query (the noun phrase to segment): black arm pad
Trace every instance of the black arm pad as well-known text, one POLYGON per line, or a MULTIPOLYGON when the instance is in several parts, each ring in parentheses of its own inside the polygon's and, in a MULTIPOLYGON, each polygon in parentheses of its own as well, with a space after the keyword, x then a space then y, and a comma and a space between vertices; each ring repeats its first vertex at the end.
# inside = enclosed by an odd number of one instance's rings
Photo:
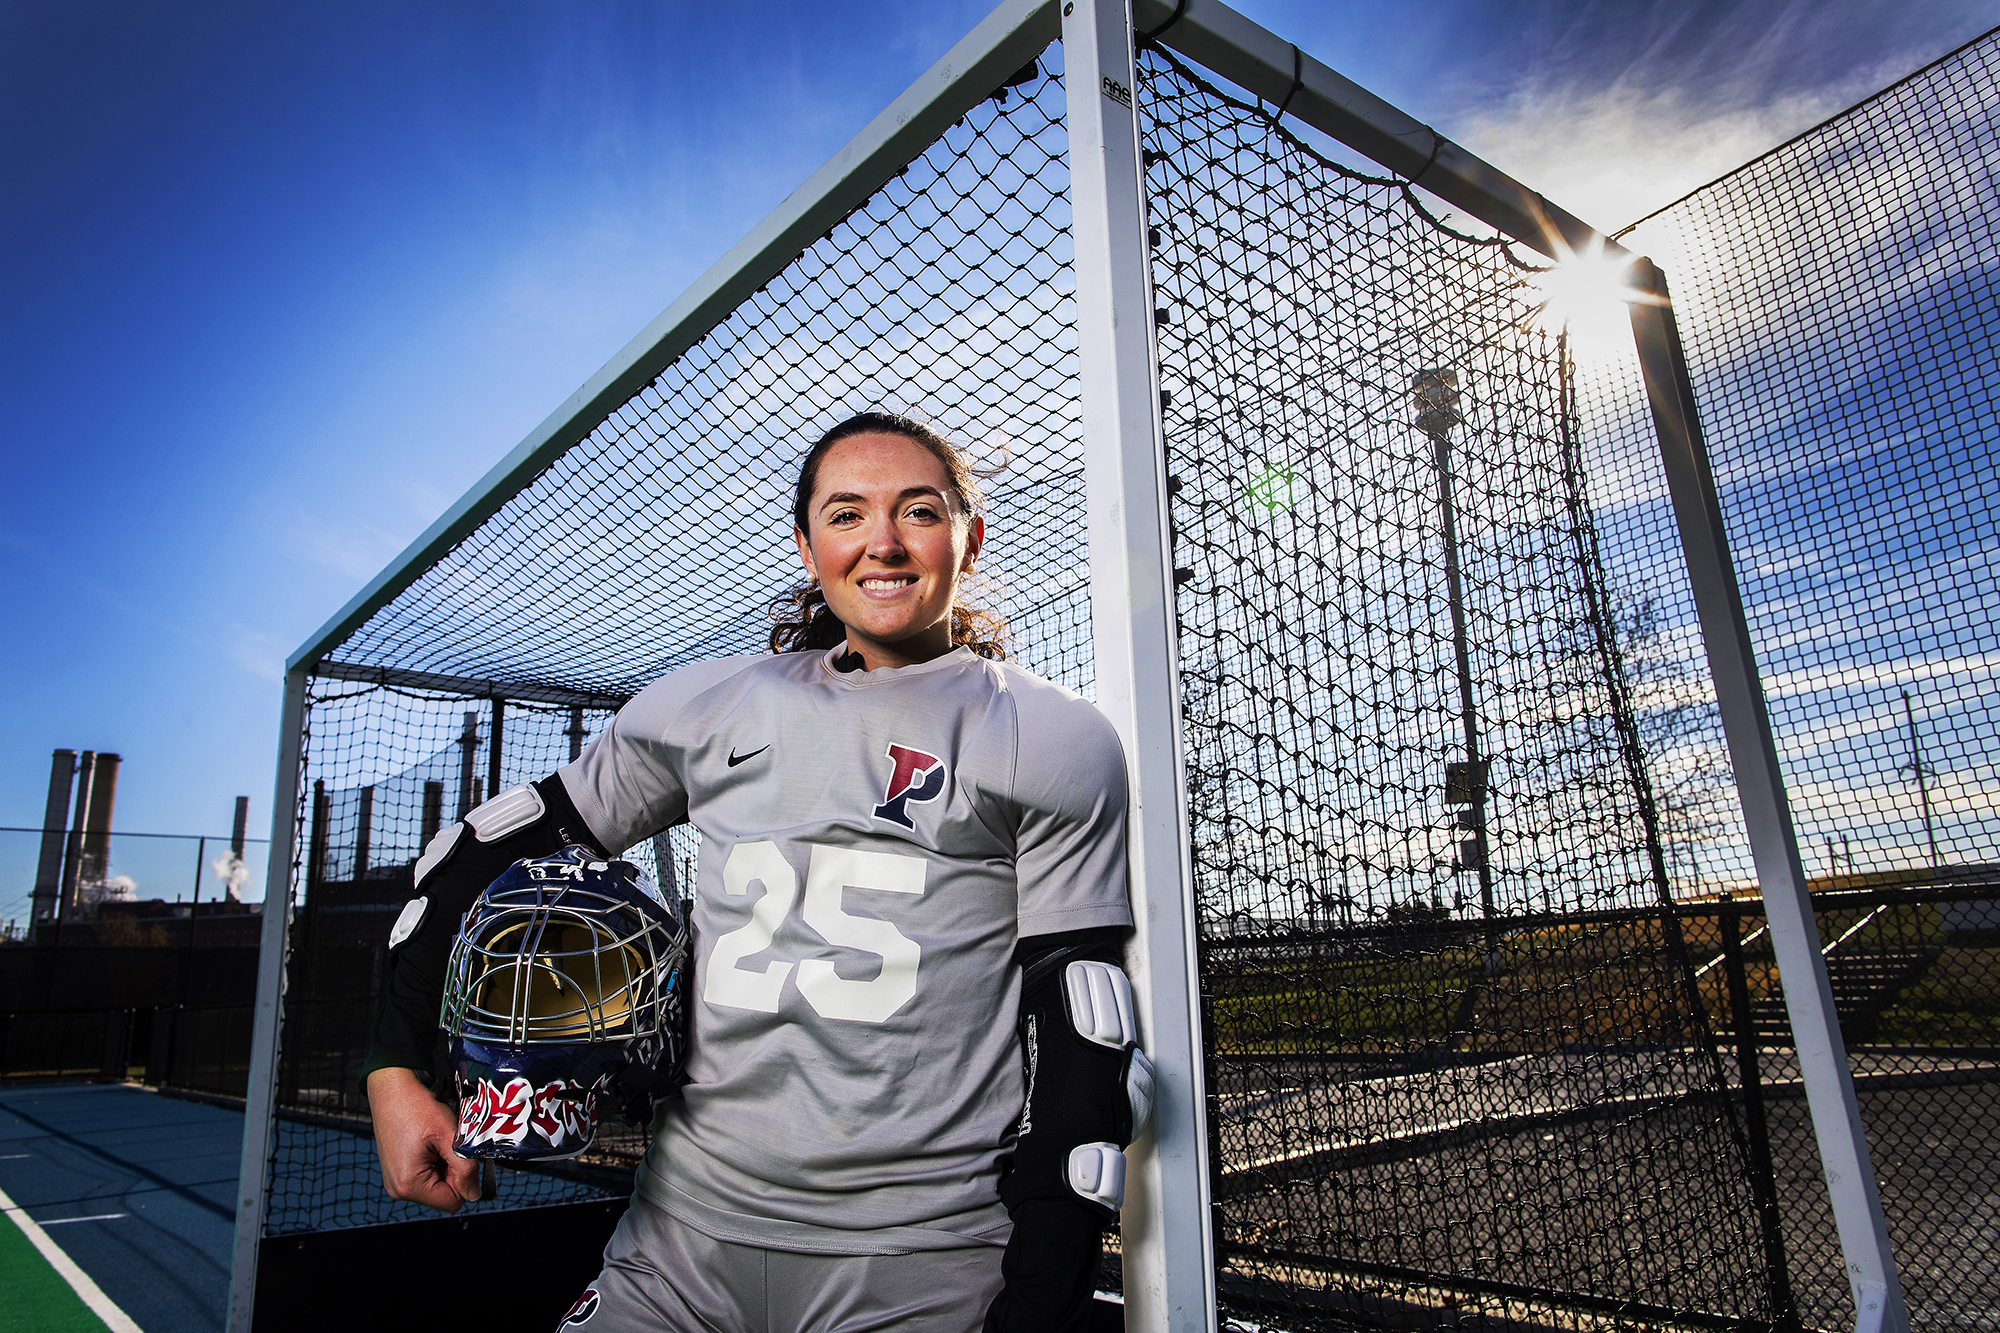
POLYGON ((1019 1027, 1027 1096, 1011 1163, 1003 1169, 999 1192, 1011 1215, 1028 1199, 1060 1199, 1088 1209, 1105 1223, 1116 1219, 1113 1211, 1083 1201, 1069 1186, 1066 1175, 1070 1150, 1091 1142, 1125 1143, 1120 1122, 1124 1114, 1124 1056, 1083 1037, 1071 1023, 1063 986, 1064 968, 1080 958, 1118 964, 1126 928, 1102 928, 1031 938, 1016 951, 1024 970, 1019 1027))
POLYGON ((986 1312, 982 1333, 1082 1333, 1090 1327, 1092 1300, 1101 1265, 1101 1236, 1106 1211, 1074 1194, 1063 1179, 1068 1147, 1104 1137, 1090 1133, 1077 1139, 1078 1127, 1059 1124, 1071 1100, 1051 1090, 1050 1082, 1063 1082, 1074 1072, 1059 1052, 1053 1066, 1045 1060, 1045 1035, 1057 1027, 1081 1043, 1066 1015, 1060 972, 1069 962, 1082 957, 1116 963, 1127 928, 1099 928, 1026 938, 1017 946, 1016 959, 1024 969, 1020 1025, 1029 1095, 1014 1156, 1003 1164, 1000 1191, 1015 1226, 1002 1258, 1003 1287, 986 1312), (1035 1057, 1030 1060, 1028 1034, 1033 1030, 1035 1057))
MULTIPOLYGON (((605 855, 601 842, 590 832, 558 776, 552 775, 533 784, 546 809, 538 820, 491 842, 480 842, 470 824, 462 820, 448 854, 416 885, 418 897, 427 899, 417 928, 392 949, 386 1000, 376 1023, 371 1049, 361 1075, 364 1086, 369 1073, 384 1067, 409 1067, 430 1082, 437 1043, 439 1015, 447 963, 462 917, 489 884, 518 859, 548 855, 567 845, 580 844, 605 855)), ((453 830, 447 829, 432 841, 434 847, 453 830)))

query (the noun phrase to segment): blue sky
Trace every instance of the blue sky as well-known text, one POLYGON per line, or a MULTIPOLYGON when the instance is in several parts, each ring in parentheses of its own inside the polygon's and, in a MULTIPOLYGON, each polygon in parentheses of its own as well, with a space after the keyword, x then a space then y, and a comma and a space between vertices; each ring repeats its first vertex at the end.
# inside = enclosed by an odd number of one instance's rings
MULTIPOLYGON (((120 829, 225 832, 234 795, 251 795, 253 832, 268 828, 281 660, 477 477, 985 12, 983 0, 825 4, 154 4, 14 1, 0 6, 0 291, 0 459, 11 501, 0 514, 0 690, 0 825, 38 824, 52 747, 120 751, 120 829)), ((2000 21, 1994 3, 1444 3, 1415 7, 1237 0, 1256 19, 1600 225, 1618 226, 1775 144, 2000 21)))

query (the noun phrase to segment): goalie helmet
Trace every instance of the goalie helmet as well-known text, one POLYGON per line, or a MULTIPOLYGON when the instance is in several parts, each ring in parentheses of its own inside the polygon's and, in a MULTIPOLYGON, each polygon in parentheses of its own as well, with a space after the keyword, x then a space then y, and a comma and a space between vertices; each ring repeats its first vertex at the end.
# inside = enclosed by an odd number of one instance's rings
POLYGON ((684 1057, 688 931, 684 913, 629 862, 604 860, 586 848, 572 845, 551 856, 515 862, 482 893, 464 915, 448 961, 440 1025, 447 1035, 460 1105, 454 1148, 461 1155, 523 1162, 575 1156, 591 1145, 604 1112, 676 1089, 684 1057))

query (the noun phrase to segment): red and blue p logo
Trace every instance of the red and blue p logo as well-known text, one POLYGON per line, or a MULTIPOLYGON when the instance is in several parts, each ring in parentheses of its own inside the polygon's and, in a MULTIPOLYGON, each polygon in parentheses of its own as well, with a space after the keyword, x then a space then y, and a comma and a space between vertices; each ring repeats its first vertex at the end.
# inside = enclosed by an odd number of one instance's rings
POLYGON ((893 762, 894 767, 883 802, 874 808, 873 815, 908 829, 915 829, 906 808, 908 804, 932 801, 943 793, 946 783, 946 766, 941 758, 913 748, 891 743, 886 752, 893 762))

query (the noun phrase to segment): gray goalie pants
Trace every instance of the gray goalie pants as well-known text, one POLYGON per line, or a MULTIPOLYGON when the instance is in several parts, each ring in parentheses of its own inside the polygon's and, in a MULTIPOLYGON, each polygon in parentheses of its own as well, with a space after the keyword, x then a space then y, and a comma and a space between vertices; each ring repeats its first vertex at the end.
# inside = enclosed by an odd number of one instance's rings
POLYGON ((558 1333, 845 1333, 894 1329, 902 1333, 976 1333, 1001 1283, 1001 1248, 984 1247, 880 1256, 811 1255, 718 1241, 636 1197, 606 1248, 604 1268, 561 1323, 558 1333))

